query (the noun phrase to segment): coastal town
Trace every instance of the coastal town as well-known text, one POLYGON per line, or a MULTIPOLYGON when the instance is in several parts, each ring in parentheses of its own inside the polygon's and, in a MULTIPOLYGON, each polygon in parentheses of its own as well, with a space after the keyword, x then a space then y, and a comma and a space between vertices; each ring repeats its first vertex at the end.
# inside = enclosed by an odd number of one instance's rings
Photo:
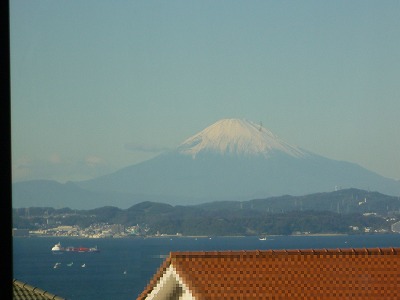
MULTIPOLYGON (((153 237, 182 236, 181 232, 173 235, 159 232, 153 234, 149 234, 150 228, 146 226, 140 226, 139 224, 135 226, 126 226, 119 224, 95 223, 86 228, 82 228, 77 225, 70 226, 66 225, 58 226, 50 228, 34 230, 22 229, 13 228, 13 237, 63 237, 86 238, 91 238, 95 239, 102 238, 117 238, 140 237, 152 236, 153 237)), ((358 226, 352 226, 349 228, 353 233, 363 234, 361 233, 369 234, 400 233, 400 222, 397 222, 392 225, 390 230, 382 228, 380 229, 375 229, 368 227, 361 228, 358 226)), ((305 232, 297 231, 292 233, 295 235, 310 235, 310 232, 305 232)))
POLYGON ((81 210, 66 208, 58 209, 47 207, 13 208, 13 236, 42 236, 96 238, 153 237, 174 236, 251 236, 329 234, 375 234, 400 233, 400 201, 397 197, 393 197, 361 190, 348 189, 335 192, 297 197, 286 197, 237 202, 231 202, 228 207, 224 203, 212 202, 197 206, 174 206, 162 203, 150 202, 142 202, 125 209, 110 206, 87 210, 81 210))
POLYGON ((140 236, 146 236, 149 231, 149 227, 137 225, 135 226, 126 226, 119 224, 96 223, 91 225, 86 228, 81 228, 80 226, 76 225, 71 226, 67 225, 58 226, 50 228, 46 228, 34 230, 22 229, 13 228, 13 236, 18 237, 16 236, 25 237, 31 236, 42 237, 64 237, 87 238, 120 238, 140 236))

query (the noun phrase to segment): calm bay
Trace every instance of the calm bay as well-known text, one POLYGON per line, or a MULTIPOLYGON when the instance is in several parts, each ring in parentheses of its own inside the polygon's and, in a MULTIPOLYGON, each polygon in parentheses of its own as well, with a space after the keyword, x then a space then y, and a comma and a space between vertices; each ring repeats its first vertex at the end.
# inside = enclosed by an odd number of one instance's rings
POLYGON ((144 289, 148 282, 171 251, 207 251, 240 250, 295 249, 369 248, 400 247, 400 235, 395 234, 371 235, 294 236, 271 236, 262 241, 257 237, 174 237, 148 238, 94 239, 45 237, 13 238, 13 278, 71 300, 88 299, 106 300, 111 299, 135 299, 144 289), (100 253, 73 253, 53 254, 50 249, 59 241, 63 246, 88 247, 98 246, 100 253))

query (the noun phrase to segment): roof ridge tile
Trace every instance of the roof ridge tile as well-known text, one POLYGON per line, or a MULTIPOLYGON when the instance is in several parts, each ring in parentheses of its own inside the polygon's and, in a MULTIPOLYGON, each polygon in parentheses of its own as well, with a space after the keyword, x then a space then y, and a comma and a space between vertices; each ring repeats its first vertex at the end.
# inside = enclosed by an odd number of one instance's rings
POLYGON ((400 248, 390 247, 381 247, 375 248, 366 247, 362 248, 337 248, 307 249, 277 249, 259 250, 261 249, 253 250, 238 250, 234 251, 230 250, 215 251, 178 251, 170 253, 170 258, 192 257, 207 256, 207 257, 216 255, 219 256, 224 255, 229 256, 248 255, 279 254, 319 254, 323 253, 330 254, 342 254, 350 252, 354 254, 369 254, 373 253, 384 254, 385 252, 389 252, 395 254, 400 251, 400 248))

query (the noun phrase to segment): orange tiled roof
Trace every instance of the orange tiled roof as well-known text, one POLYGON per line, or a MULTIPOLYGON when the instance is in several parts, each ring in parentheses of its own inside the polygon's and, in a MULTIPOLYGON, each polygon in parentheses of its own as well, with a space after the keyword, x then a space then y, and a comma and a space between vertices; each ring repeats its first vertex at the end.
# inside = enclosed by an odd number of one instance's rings
POLYGON ((173 252, 163 264, 148 286, 138 299, 145 299, 155 286, 167 268, 172 265, 184 282, 191 290, 196 299, 354 299, 400 299, 400 248, 368 248, 363 249, 341 249, 241 251, 201 252, 173 252))

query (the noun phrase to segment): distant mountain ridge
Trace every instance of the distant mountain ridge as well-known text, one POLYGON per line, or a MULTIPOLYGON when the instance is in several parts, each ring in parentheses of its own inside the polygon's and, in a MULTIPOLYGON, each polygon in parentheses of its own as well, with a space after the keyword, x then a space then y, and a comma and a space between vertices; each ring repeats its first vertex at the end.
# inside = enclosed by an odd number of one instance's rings
POLYGON ((132 226, 138 224, 148 226, 150 230, 148 234, 164 233, 171 234, 181 233, 185 235, 240 235, 291 234, 295 232, 326 233, 363 233, 366 226, 373 230, 390 232, 390 225, 398 220, 397 216, 400 210, 400 198, 378 193, 355 189, 346 189, 325 193, 320 193, 301 196, 284 196, 244 201, 211 202, 198 205, 174 206, 167 204, 147 201, 136 204, 126 209, 122 209, 111 206, 100 207, 89 210, 81 210, 42 208, 29 208, 29 216, 34 218, 27 220, 27 209, 13 209, 13 217, 14 227, 18 228, 35 227, 33 223, 41 220, 45 223, 44 215, 56 222, 84 227, 94 223, 105 222, 109 224, 122 224, 126 226, 132 226))
POLYGON ((69 183, 59 186, 59 196, 53 189, 46 193, 47 186, 41 189, 32 182, 13 184, 13 204, 18 207, 43 200, 51 194, 47 202, 51 202, 66 206, 76 202, 76 208, 96 208, 96 196, 102 204, 124 207, 147 200, 175 204, 193 205, 212 201, 231 200, 245 200, 284 195, 304 195, 313 193, 333 191, 335 187, 364 189, 396 196, 400 195, 400 182, 383 177, 356 164, 328 159, 287 143, 262 126, 245 120, 233 119, 223 119, 187 139, 174 150, 163 153, 152 159, 123 168, 113 173, 85 181, 69 183), (65 188, 74 190, 73 199, 68 200, 65 188), (34 198, 41 195, 42 199, 34 198))
MULTIPOLYGON (((50 180, 33 180, 14 183, 12 189, 13 207, 52 207, 59 208, 66 207, 84 209, 96 207, 99 205, 109 205, 111 199, 123 207, 132 203, 132 195, 114 192, 99 192, 86 190, 71 182, 61 183, 50 180)), ((156 201, 161 199, 153 198, 156 201)))

